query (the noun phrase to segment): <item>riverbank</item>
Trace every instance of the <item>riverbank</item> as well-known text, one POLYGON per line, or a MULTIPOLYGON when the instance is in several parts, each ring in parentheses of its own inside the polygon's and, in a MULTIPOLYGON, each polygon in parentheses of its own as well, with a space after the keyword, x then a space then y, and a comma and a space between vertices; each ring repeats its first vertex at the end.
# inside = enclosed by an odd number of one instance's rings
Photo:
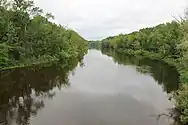
POLYGON ((119 49, 114 51, 124 54, 132 55, 136 56, 140 56, 145 58, 149 58, 155 60, 161 60, 169 64, 170 65, 172 65, 176 67, 180 66, 180 61, 178 60, 172 59, 174 58, 166 57, 162 56, 162 54, 156 53, 151 52, 142 50, 135 50, 129 49, 123 50, 119 49))
POLYGON ((188 69, 188 68, 186 68, 183 64, 181 59, 179 58, 176 59, 168 57, 165 57, 158 53, 148 52, 150 51, 139 50, 137 51, 129 49, 130 50, 115 50, 116 52, 128 55, 139 56, 143 58, 148 58, 154 60, 161 60, 170 65, 176 67, 176 68, 180 75, 180 82, 182 83, 186 83, 184 82, 188 81, 188 75, 185 75, 185 73, 188 69))
POLYGON ((23 68, 28 68, 32 67, 39 66, 42 68, 46 67, 50 67, 50 66, 54 65, 58 68, 62 68, 61 69, 66 67, 70 65, 71 64, 73 63, 71 62, 77 62, 81 61, 83 57, 84 57, 86 53, 82 53, 84 54, 78 56, 78 57, 71 58, 71 57, 66 60, 52 59, 40 60, 29 63, 30 62, 14 65, 16 66, 8 66, 0 69, 0 71, 9 70, 23 68))
MULTIPOLYGON (((181 62, 183 62, 179 59, 176 59, 168 57, 164 57, 160 55, 162 54, 150 52, 149 51, 137 50, 137 51, 129 49, 125 50, 117 49, 119 50, 113 50, 120 54, 132 56, 138 56, 141 58, 146 58, 158 61, 158 60, 163 61, 168 64, 176 68, 178 72, 180 75, 180 86, 179 90, 172 92, 173 98, 173 102, 175 106, 176 113, 175 116, 176 116, 175 119, 176 120, 181 123, 179 124, 187 125, 188 121, 187 122, 188 114, 187 112, 188 108, 188 83, 187 85, 188 80, 188 76, 187 74, 188 68, 185 67, 181 62), (177 114, 179 115, 176 115, 177 114)), ((171 115, 174 116, 174 114, 171 115)))
POLYGON ((42 65, 46 67, 46 66, 51 65, 51 63, 58 61, 59 60, 51 60, 50 62, 48 61, 41 61, 27 64, 22 64, 14 66, 6 67, 0 69, 0 71, 7 70, 9 70, 21 68, 32 67, 38 65, 42 65))

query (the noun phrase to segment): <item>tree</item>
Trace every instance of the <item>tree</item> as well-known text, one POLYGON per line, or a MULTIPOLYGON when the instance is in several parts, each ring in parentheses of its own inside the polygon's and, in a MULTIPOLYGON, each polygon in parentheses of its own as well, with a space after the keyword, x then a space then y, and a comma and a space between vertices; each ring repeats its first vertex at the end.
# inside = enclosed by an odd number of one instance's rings
POLYGON ((86 53, 88 44, 87 45, 87 41, 74 31, 67 29, 60 25, 57 25, 49 20, 54 19, 54 16, 50 13, 44 14, 41 8, 35 6, 33 0, 14 0, 10 1, 2 0, 0 2, 0 46, 1 52, 5 54, 0 56, 2 56, 0 64, 1 68, 5 66, 5 60, 9 61, 6 66, 24 65, 28 65, 34 63, 59 61, 66 64, 68 60, 72 58, 76 58, 81 57, 86 53))

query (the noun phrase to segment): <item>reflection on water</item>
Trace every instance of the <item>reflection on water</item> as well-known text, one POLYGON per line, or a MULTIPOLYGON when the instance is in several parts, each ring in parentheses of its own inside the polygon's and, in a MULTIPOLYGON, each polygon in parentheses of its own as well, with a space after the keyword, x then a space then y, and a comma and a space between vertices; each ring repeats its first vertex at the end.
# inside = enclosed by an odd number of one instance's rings
POLYGON ((161 61, 148 59, 149 58, 144 58, 137 56, 139 57, 126 55, 125 54, 121 54, 112 50, 108 49, 104 49, 103 48, 102 53, 109 56, 113 58, 114 62, 119 63, 117 64, 128 65, 133 65, 137 66, 137 71, 144 73, 147 73, 153 76, 153 77, 158 83, 159 84, 163 86, 165 92, 166 91, 167 93, 171 93, 170 92, 178 89, 179 87, 179 74, 176 69, 176 68, 169 65, 161 61))
POLYGON ((169 92, 178 88, 178 74, 174 69, 166 64, 146 59, 124 56, 108 51, 103 51, 103 53, 113 57, 113 60, 109 57, 96 50, 90 50, 87 56, 85 56, 84 60, 80 62, 76 69, 74 69, 79 61, 74 60, 69 66, 63 69, 58 69, 54 67, 46 68, 41 68, 35 67, 4 71, 0 71, 0 124, 15 125, 158 125, 169 125, 170 123, 166 117, 163 117, 157 122, 157 115, 164 112, 173 106, 169 101, 165 91, 169 92), (20 97, 23 98, 24 105, 21 105, 20 101, 20 97), (167 78, 170 76, 171 79, 167 78))
MULTIPOLYGON (((46 98, 51 99, 55 96, 55 92, 52 90, 55 88, 61 89, 63 87, 68 87, 70 84, 68 78, 69 70, 71 70, 76 66, 77 62, 74 59, 74 63, 63 69, 59 69, 55 67, 44 68, 38 67, 22 68, 18 69, 1 71, 0 74, 0 123, 2 124, 15 125, 15 124, 22 125, 28 125, 30 120, 30 116, 37 116, 37 112, 42 108, 44 108, 45 105, 43 101, 46 98), (23 105, 19 104, 23 102, 23 105)), ((83 63, 80 64, 84 65, 83 63)))

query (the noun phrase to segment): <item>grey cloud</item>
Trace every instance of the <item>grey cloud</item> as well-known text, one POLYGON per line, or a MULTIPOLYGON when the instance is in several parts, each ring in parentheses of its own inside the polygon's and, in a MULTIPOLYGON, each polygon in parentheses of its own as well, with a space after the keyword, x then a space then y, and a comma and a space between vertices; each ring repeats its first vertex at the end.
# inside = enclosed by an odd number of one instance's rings
POLYGON ((188 0, 52 0, 35 0, 37 5, 44 9, 44 11, 48 12, 52 12, 56 17, 56 22, 64 25, 68 25, 68 27, 74 29, 86 38, 90 40, 95 39, 100 39, 104 38, 108 36, 115 35, 121 33, 128 33, 138 29, 146 27, 155 25, 173 20, 173 16, 183 16, 184 10, 188 4, 188 0))

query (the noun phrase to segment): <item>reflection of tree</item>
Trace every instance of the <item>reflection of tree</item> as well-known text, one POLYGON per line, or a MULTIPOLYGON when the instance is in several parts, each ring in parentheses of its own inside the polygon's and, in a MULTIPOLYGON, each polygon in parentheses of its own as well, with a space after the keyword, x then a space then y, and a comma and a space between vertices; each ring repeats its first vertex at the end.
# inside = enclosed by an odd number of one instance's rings
POLYGON ((82 67, 82 69, 85 65, 82 59, 80 62, 80 67, 82 67))
POLYGON ((168 92, 168 93, 174 90, 178 89, 179 85, 179 75, 175 68, 161 61, 153 60, 146 58, 133 56, 129 56, 124 54, 121 54, 109 49, 103 49, 102 52, 103 53, 109 56, 112 56, 114 61, 118 63, 118 64, 129 65, 133 65, 137 66, 137 71, 144 73, 148 73, 153 76, 153 77, 159 84, 163 86, 164 90, 168 92))
POLYGON ((44 101, 43 103, 44 98, 52 98, 56 94, 55 93, 52 88, 57 88, 61 89, 63 87, 61 86, 66 87, 70 86, 69 79, 68 80, 69 71, 74 69, 78 63, 78 60, 69 60, 70 65, 69 66, 62 69, 54 67, 44 68, 38 67, 26 68, 22 68, 13 70, 1 71, 0 74, 0 124, 5 123, 9 125, 14 125, 16 124, 21 125, 25 125, 29 124, 29 121, 30 115, 37 115, 38 110, 39 110, 44 107, 44 101), (19 97, 23 97, 24 101, 24 106, 22 107, 19 106, 19 97))
POLYGON ((24 106, 22 107, 19 106, 19 101, 15 98, 17 97, 14 97, 10 99, 9 100, 8 106, 7 110, 6 119, 7 124, 12 125, 14 125, 16 123, 20 125, 25 125, 29 124, 29 119, 31 114, 34 115, 36 115, 38 110, 44 107, 44 105, 43 100, 36 96, 34 97, 28 96, 30 97, 24 96, 24 106))

